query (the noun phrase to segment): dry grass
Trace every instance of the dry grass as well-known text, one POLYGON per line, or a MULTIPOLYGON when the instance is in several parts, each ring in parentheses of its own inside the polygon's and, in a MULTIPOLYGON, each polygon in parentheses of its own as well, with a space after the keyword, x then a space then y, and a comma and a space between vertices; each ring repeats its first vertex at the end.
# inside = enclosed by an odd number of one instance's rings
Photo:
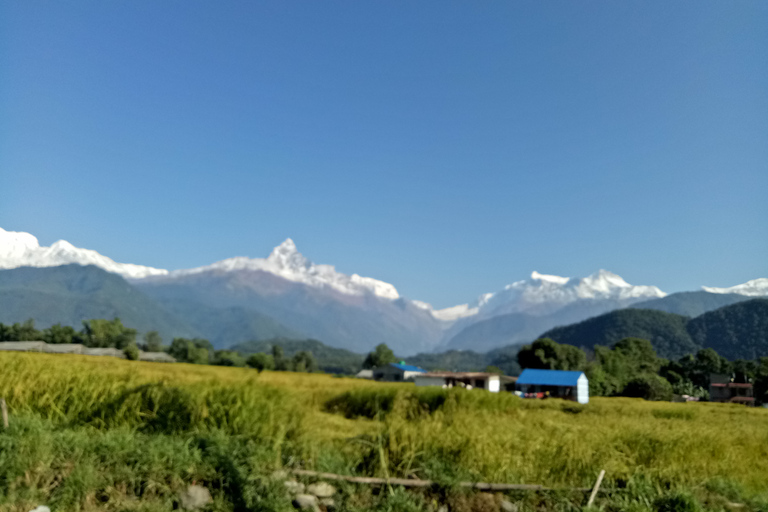
POLYGON ((99 357, 0 353, 0 396, 5 396, 14 415, 32 414, 71 428, 87 425, 98 430, 127 428, 145 434, 181 436, 212 431, 251 440, 268 450, 269 468, 293 464, 321 470, 383 476, 414 476, 446 482, 462 479, 569 487, 589 487, 601 468, 607 471, 606 487, 633 487, 658 494, 672 488, 706 490, 759 501, 768 498, 768 411, 729 405, 653 403, 635 399, 595 398, 587 406, 561 401, 522 401, 508 394, 495 395, 480 391, 416 388, 411 384, 383 384, 325 375, 266 372, 260 374, 248 369, 134 362, 99 357))

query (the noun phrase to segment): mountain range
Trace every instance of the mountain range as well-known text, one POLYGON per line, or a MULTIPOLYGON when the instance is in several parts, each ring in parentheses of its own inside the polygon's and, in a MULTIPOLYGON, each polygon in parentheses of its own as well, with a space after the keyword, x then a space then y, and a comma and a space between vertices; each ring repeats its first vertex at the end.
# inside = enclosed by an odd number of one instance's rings
POLYGON ((584 278, 569 278, 533 272, 528 279, 516 281, 495 293, 486 293, 471 302, 439 310, 424 302, 401 297, 394 285, 371 278, 340 273, 331 265, 315 264, 299 252, 291 238, 278 245, 267 258, 235 257, 198 268, 171 271, 138 265, 119 263, 92 250, 77 248, 62 240, 43 248, 32 234, 0 230, 0 269, 0 305, 0 322, 11 322, 34 318, 41 327, 54 323, 77 325, 86 318, 118 316, 138 331, 157 330, 168 340, 175 336, 200 336, 210 339, 218 349, 244 342, 276 338, 319 339, 329 345, 361 353, 380 343, 386 343, 401 355, 449 350, 488 351, 499 347, 531 341, 545 331, 629 306, 649 308, 692 316, 751 297, 768 296, 768 279, 757 279, 732 288, 705 288, 701 291, 667 295, 655 286, 633 286, 614 273, 602 270, 584 278))

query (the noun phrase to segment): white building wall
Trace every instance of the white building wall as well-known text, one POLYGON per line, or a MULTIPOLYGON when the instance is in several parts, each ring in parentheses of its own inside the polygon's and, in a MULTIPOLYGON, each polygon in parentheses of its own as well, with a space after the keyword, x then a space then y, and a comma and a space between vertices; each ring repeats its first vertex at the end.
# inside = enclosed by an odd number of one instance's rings
POLYGON ((500 378, 497 376, 491 376, 490 378, 489 376, 487 383, 487 387, 486 389, 491 392, 499 392, 500 390, 500 378))
POLYGON ((577 381, 576 394, 577 399, 578 403, 585 404, 589 403, 589 389, 588 380, 586 375, 582 374, 577 381))

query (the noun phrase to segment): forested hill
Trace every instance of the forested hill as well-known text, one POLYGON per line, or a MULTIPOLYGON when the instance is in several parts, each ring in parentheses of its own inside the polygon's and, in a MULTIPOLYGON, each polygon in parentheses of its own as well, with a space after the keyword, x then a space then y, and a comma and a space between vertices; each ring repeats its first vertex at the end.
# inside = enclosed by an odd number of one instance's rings
POLYGON ((636 309, 623 309, 604 314, 572 325, 556 328, 548 331, 540 337, 549 338, 557 342, 569 344, 585 349, 591 349, 596 345, 611 346, 623 338, 634 337, 650 340, 660 357, 676 359, 684 355, 696 352, 700 348, 692 340, 686 329, 689 317, 654 310, 636 309))
POLYGON ((691 320, 687 325, 687 329, 693 341, 706 348, 712 348, 728 359, 753 359, 764 356, 768 356, 768 299, 755 299, 739 303, 707 313, 691 320))
POLYGON ((712 348, 728 359, 752 359, 762 356, 768 356, 768 299, 754 299, 726 306, 699 316, 693 319, 680 315, 645 309, 630 309, 618 310, 571 325, 553 329, 540 336, 550 338, 559 343, 565 343, 588 349, 596 345, 611 346, 623 338, 634 337, 650 340, 660 357, 675 359, 703 348, 712 348))
POLYGON ((272 353, 273 347, 278 346, 282 348, 285 356, 290 357, 301 351, 310 352, 316 360, 319 368, 328 373, 353 374, 359 372, 362 367, 364 356, 345 349, 331 347, 317 340, 311 339, 300 339, 275 338, 267 340, 244 342, 229 348, 244 355, 259 353, 272 353))
POLYGON ((26 267, 0 271, 0 322, 10 324, 32 318, 38 326, 43 328, 58 324, 80 328, 84 319, 120 317, 125 324, 141 332, 156 330, 168 341, 175 336, 192 337, 199 336, 199 332, 175 315, 165 310, 155 301, 129 284, 121 277, 94 266, 84 266, 73 264, 44 268, 26 267))

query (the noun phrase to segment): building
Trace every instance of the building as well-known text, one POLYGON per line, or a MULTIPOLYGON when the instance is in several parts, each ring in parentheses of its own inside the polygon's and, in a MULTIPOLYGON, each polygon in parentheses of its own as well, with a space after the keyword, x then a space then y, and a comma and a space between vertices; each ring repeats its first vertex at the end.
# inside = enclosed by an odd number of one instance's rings
POLYGON ((709 390, 711 402, 730 403, 735 403, 753 406, 755 401, 753 387, 752 383, 741 383, 733 382, 733 379, 724 375, 712 374, 710 377, 710 383, 709 390))
POLYGON ((525 369, 518 378, 516 382, 516 389, 525 397, 534 397, 538 398, 551 397, 572 400, 584 404, 589 403, 589 389, 588 380, 584 372, 574 371, 548 370, 535 369, 525 369))
POLYGON ((491 373, 477 372, 428 372, 417 375, 414 380, 416 386, 438 386, 443 388, 462 387, 468 389, 483 389, 492 392, 499 392, 505 384, 514 382, 514 378, 491 373))
POLYGON ((395 382, 412 381, 418 375, 426 373, 424 369, 401 362, 402 363, 392 363, 385 366, 374 368, 373 373, 373 379, 377 381, 388 381, 395 382))
POLYGON ((374 378, 373 375, 373 370, 369 369, 363 369, 354 376, 357 378, 372 380, 374 378))

